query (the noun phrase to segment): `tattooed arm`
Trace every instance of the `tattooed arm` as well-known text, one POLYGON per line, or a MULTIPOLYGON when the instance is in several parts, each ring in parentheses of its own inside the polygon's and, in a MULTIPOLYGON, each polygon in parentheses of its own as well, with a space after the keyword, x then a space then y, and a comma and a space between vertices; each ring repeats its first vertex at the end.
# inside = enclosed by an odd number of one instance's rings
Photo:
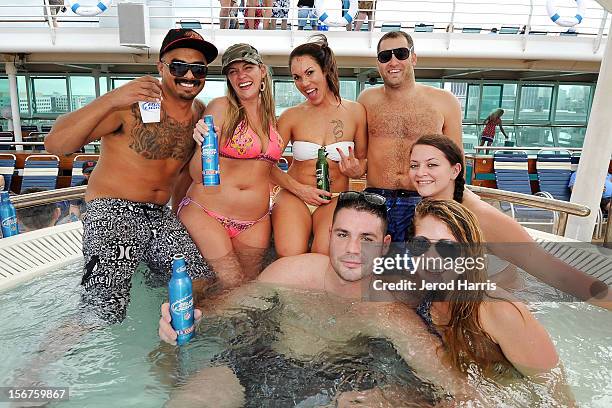
POLYGON ((158 101, 161 96, 161 86, 158 80, 148 75, 134 80, 98 98, 84 107, 75 111, 62 116, 57 119, 50 133, 45 139, 45 147, 48 152, 56 154, 69 154, 75 152, 85 145, 104 136, 115 132, 120 129, 123 124, 120 111, 139 101, 158 101))

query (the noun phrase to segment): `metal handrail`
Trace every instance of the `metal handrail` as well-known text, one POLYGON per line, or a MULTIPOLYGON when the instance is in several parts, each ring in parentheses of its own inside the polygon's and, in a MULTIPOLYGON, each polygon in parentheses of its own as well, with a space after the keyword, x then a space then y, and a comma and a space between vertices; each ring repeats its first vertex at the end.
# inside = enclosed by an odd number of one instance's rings
POLYGON ((568 215, 573 215, 581 217, 586 217, 590 215, 591 211, 589 207, 582 205, 555 199, 532 195, 478 186, 466 185, 470 190, 483 198, 496 200, 548 210, 559 212, 559 217, 556 224, 553 228, 553 234, 564 236, 568 215))
MULTIPOLYGON (((552 34, 566 31, 563 27, 551 25, 549 16, 539 3, 535 9, 532 2, 518 1, 502 2, 498 0, 494 1, 440 1, 425 4, 408 0, 387 0, 378 2, 375 12, 380 13, 375 22, 378 28, 387 21, 401 20, 406 25, 411 26, 422 21, 415 17, 428 13, 425 19, 434 24, 436 29, 442 29, 452 23, 455 27, 480 25, 486 33, 492 26, 507 24, 523 26, 527 23, 532 30, 546 30, 552 34), (457 8, 453 13, 450 8, 457 8)), ((44 20, 41 5, 24 5, 16 0, 5 0, 0 6, 0 19, 10 23, 12 19, 21 19, 43 23, 49 26, 53 35, 55 31, 51 22, 54 18, 62 22, 96 23, 102 18, 113 18, 112 13, 91 18, 87 18, 69 13, 51 16, 49 12, 44 20), (23 9, 32 10, 23 13, 23 9), (20 8, 17 13, 13 8, 20 8)), ((177 21, 181 19, 193 19, 210 28, 218 27, 219 11, 223 8, 236 8, 235 6, 221 7, 216 4, 206 5, 160 5, 148 5, 151 20, 171 19, 177 21)), ((607 26, 606 15, 601 14, 602 6, 595 4, 587 8, 587 16, 579 27, 579 35, 599 35, 598 30, 601 25, 607 26)), ((297 8, 294 4, 289 10, 288 20, 295 26, 297 21, 297 8)), ((115 14, 118 6, 114 1, 111 8, 115 14)), ((262 9, 270 9, 274 7, 256 7, 262 9)), ((252 16, 247 19, 254 19, 258 17, 252 16)), ((340 5, 331 9, 340 9, 340 5)), ((521 36, 525 39, 529 36, 521 36)))
POLYGON ((481 150, 510 151, 524 150, 528 150, 532 151, 533 150, 538 151, 542 150, 551 151, 582 151, 584 148, 577 148, 555 147, 541 147, 543 146, 535 147, 528 147, 516 146, 512 147, 492 146, 474 146, 473 149, 477 151, 481 150))
POLYGON ((542 197, 520 193, 490 188, 478 186, 466 185, 470 190, 483 198, 492 199, 502 201, 510 202, 514 204, 525 205, 532 207, 561 212, 581 217, 586 217, 590 215, 591 211, 589 207, 583 205, 560 200, 542 197))
MULTIPOLYGON (((586 217, 592 212, 587 206, 553 199, 513 192, 471 185, 467 185, 468 189, 483 198, 501 201, 559 212, 559 218, 558 223, 554 229, 554 233, 558 235, 564 235, 568 215, 573 215, 581 217, 586 217)), ((71 187, 39 192, 12 196, 11 200, 16 209, 26 208, 68 200, 83 198, 86 192, 87 186, 77 186, 71 187)), ((608 233, 612 229, 608 228, 608 233)))
POLYGON ((76 199, 83 198, 86 192, 87 186, 74 186, 76 187, 71 187, 45 191, 11 196, 11 201, 16 209, 33 207, 39 205, 49 204, 57 202, 76 199))

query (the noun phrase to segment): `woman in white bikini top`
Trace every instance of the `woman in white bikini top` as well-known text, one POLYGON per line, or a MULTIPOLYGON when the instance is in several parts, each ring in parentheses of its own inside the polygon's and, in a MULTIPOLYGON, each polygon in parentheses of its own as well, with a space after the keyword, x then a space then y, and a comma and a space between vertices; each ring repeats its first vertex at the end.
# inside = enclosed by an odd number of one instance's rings
MULTIPOLYGON (((318 158, 318 151, 322 146, 316 143, 301 141, 296 141, 292 143, 293 159, 298 161, 315 160, 318 158)), ((335 162, 341 162, 341 157, 337 149, 341 150, 345 156, 349 156, 349 147, 354 150, 355 144, 353 141, 341 141, 325 146, 325 150, 327 154, 327 158, 335 162)))
POLYGON ((285 143, 292 142, 293 160, 287 174, 275 168, 270 177, 276 185, 274 191, 274 207, 272 213, 275 249, 279 256, 290 256, 308 252, 312 234, 311 252, 327 254, 328 250, 332 217, 338 193, 349 189, 349 178, 361 178, 365 171, 367 140, 367 130, 365 110, 361 104, 340 98, 338 74, 334 56, 324 36, 319 35, 317 41, 303 44, 294 49, 290 56, 290 68, 296 88, 303 94, 307 101, 284 111, 279 119, 278 128, 285 143), (322 145, 326 149, 329 168, 331 194, 316 188, 315 168, 319 149, 322 145))

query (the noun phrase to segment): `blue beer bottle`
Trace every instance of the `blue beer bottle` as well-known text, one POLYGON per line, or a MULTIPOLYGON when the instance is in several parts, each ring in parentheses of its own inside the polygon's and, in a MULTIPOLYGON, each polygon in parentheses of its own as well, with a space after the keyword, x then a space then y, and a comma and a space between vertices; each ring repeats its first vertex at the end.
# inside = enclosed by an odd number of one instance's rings
POLYGON ((214 128, 213 119, 212 115, 205 115, 204 122, 208 125, 209 130, 203 141, 201 148, 202 164, 202 182, 203 186, 218 186, 220 183, 219 160, 218 143, 218 138, 214 128))
POLYGON ((180 345, 186 344, 194 335, 194 314, 192 286, 192 281, 188 274, 185 260, 183 255, 174 255, 172 265, 172 276, 169 282, 169 300, 172 326, 177 333, 177 344, 180 345))
POLYGON ((10 200, 9 192, 3 190, 0 194, 0 221, 1 225, 2 237, 6 238, 11 236, 18 235, 19 233, 15 208, 10 200))

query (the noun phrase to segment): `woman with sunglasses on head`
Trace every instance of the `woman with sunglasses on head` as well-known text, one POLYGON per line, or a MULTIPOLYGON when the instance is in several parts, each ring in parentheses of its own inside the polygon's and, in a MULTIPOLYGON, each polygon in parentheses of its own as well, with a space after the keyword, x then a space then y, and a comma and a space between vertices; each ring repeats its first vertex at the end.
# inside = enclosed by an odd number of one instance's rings
POLYGON ((362 105, 341 98, 337 67, 334 54, 323 35, 316 35, 313 40, 295 48, 289 56, 289 65, 296 88, 306 97, 306 101, 283 112, 279 119, 279 129, 286 143, 293 142, 293 161, 287 173, 274 169, 273 181, 277 186, 274 193, 275 206, 272 214, 275 246, 278 256, 290 256, 308 252, 309 237, 313 234, 312 252, 327 254, 330 227, 337 194, 349 188, 349 177, 360 178, 365 172, 365 160, 367 148, 366 121, 365 110, 362 105), (331 187, 331 193, 316 188, 316 164, 318 150, 322 147, 326 149, 331 187))
POLYGON ((612 296, 604 283, 576 269, 553 256, 538 245, 524 228, 516 221, 482 200, 475 194, 465 188, 465 183, 462 151, 451 139, 442 135, 428 135, 420 138, 414 143, 411 151, 409 176, 421 197, 437 199, 454 200, 461 203, 477 216, 490 252, 519 267, 544 282, 574 296, 605 308, 612 309, 612 296))
POLYGON ((505 292, 487 283, 486 263, 484 259, 484 237, 479 227, 476 215, 456 201, 424 199, 417 207, 411 236, 407 246, 413 256, 423 256, 424 265, 433 264, 436 258, 443 258, 445 262, 442 268, 431 267, 417 268, 417 276, 422 279, 421 288, 426 282, 437 289, 425 291, 425 296, 417 309, 417 313, 432 333, 439 337, 452 365, 462 372, 470 375, 481 374, 486 378, 502 384, 522 378, 546 384, 554 406, 573 406, 573 398, 567 385, 557 352, 545 328, 537 321, 524 304, 514 300, 505 292), (456 262, 463 259, 461 272, 457 268, 446 269, 449 258, 456 262))
MULTIPOLYGON (((191 183, 185 195, 186 183, 179 187, 175 198, 183 197, 178 208, 178 215, 203 255, 213 267, 222 287, 236 286, 257 276, 261 270, 264 253, 269 246, 271 229, 269 184, 271 168, 276 168, 276 163, 281 156, 283 141, 276 129, 275 107, 272 94, 271 79, 258 51, 248 44, 235 44, 226 49, 222 59, 222 73, 227 77, 227 95, 213 100, 206 108, 205 115, 212 115, 219 140, 219 161, 221 182, 219 186, 203 186, 201 152, 198 148, 187 169, 190 176, 185 178, 186 182, 191 183)), ((208 133, 208 127, 201 119, 196 125, 193 136, 200 146, 204 135, 208 133)))

